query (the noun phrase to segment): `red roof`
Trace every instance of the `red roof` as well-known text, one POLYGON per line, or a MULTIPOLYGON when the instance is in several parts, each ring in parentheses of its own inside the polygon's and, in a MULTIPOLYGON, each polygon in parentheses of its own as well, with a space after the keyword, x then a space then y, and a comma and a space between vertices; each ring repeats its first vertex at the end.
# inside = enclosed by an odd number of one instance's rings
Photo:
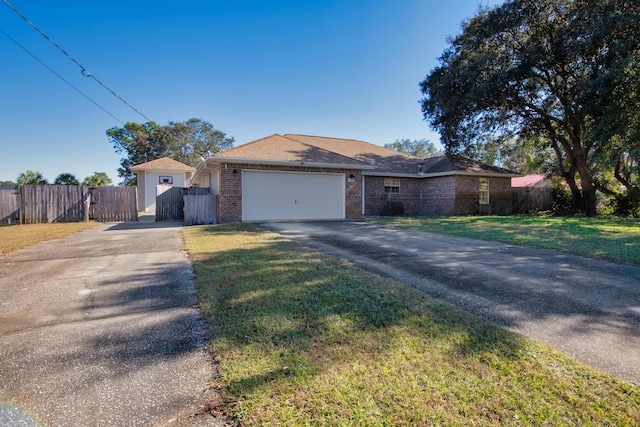
POLYGON ((546 180, 546 175, 542 174, 531 174, 525 176, 512 178, 512 187, 528 187, 532 188, 537 186, 546 180))

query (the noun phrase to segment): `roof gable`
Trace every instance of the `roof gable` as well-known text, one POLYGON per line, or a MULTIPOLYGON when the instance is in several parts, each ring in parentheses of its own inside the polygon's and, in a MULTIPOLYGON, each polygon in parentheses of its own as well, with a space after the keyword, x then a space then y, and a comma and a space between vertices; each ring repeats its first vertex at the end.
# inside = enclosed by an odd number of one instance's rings
POLYGON ((363 141, 357 140, 312 136, 295 134, 286 134, 285 137, 299 141, 329 151, 335 152, 363 163, 377 167, 375 172, 402 173, 418 173, 418 166, 422 159, 363 141))
POLYGON ((192 167, 167 157, 162 158, 136 165, 131 168, 132 171, 157 170, 175 170, 189 172, 194 172, 195 168, 192 167))
POLYGON ((306 163, 358 166, 369 170, 366 174, 379 175, 410 175, 421 176, 462 173, 467 174, 486 174, 512 176, 519 175, 510 171, 458 156, 445 156, 423 159, 363 141, 356 140, 293 134, 274 134, 213 155, 210 159, 220 161, 227 160, 261 162, 306 163))
POLYGON ((287 162, 314 163, 337 164, 351 165, 361 163, 357 160, 351 157, 343 155, 340 153, 284 136, 275 134, 216 154, 212 158, 256 160, 287 162))
POLYGON ((436 157, 424 159, 423 166, 423 174, 430 174, 456 173, 481 174, 497 174, 511 176, 518 175, 517 173, 498 167, 489 165, 484 163, 460 156, 450 155, 445 155, 436 157))

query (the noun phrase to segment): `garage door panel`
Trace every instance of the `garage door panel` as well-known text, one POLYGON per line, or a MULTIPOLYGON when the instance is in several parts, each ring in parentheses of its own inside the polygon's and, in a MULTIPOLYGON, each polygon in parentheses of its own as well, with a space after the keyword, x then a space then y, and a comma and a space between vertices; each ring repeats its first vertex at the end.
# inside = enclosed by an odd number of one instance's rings
POLYGON ((244 221, 301 219, 344 219, 345 190, 343 174, 273 172, 263 171, 248 171, 244 170, 243 175, 242 210, 244 221))

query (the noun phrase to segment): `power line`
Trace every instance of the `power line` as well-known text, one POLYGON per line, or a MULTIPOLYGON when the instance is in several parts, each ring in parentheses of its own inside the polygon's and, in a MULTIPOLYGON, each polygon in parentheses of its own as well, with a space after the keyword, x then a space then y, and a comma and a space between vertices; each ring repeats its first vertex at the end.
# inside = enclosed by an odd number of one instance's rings
POLYGON ((23 50, 52 73, 77 92, 117 121, 124 125, 124 122, 116 117, 111 113, 96 102, 64 78, 54 70, 41 60, 23 46, 1 29, 0 28, 0 32, 4 35, 15 44, 23 50))
POLYGON ((49 42, 64 54, 70 60, 80 67, 82 75, 93 79, 101 86, 121 101, 131 109, 144 118, 148 122, 153 121, 146 116, 130 104, 124 99, 98 79, 91 73, 80 63, 49 37, 12 5, 6 0, 2 0, 4 4, 8 6, 11 9, 29 25, 40 34, 49 42))

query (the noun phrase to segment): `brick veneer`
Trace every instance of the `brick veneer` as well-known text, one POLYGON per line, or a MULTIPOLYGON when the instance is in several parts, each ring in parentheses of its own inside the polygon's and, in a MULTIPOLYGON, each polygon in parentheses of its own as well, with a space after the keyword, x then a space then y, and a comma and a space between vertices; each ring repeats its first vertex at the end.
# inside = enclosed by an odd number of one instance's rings
MULTIPOLYGON (((400 178, 400 194, 384 193, 384 177, 365 176, 365 216, 398 215, 479 215, 483 214, 510 215, 512 210, 511 178, 489 177, 490 204, 482 207, 479 203, 479 176, 449 175, 451 176, 416 178, 400 178)), ((345 218, 350 219, 362 218, 362 189, 363 177, 360 170, 305 167, 292 167, 231 163, 221 165, 218 204, 219 223, 234 223, 242 221, 242 170, 341 173, 345 174, 345 218), (349 182, 348 178, 353 173, 355 182, 349 182)))
POLYGON ((511 178, 492 177, 488 178, 489 186, 489 205, 479 205, 479 178, 476 176, 456 176, 456 190, 455 215, 510 215, 512 212, 512 199, 511 178))
POLYGON ((242 170, 282 171, 291 172, 308 172, 341 173, 345 174, 345 218, 350 219, 362 218, 362 176, 360 170, 305 167, 290 167, 234 163, 221 164, 220 183, 220 192, 218 201, 219 223, 236 223, 242 221, 242 170), (352 183, 348 179, 351 174, 355 175, 352 183))
POLYGON ((468 215, 489 214, 506 215, 511 214, 511 178, 489 177, 490 197, 490 202, 488 206, 480 206, 479 201, 479 176, 449 175, 451 176, 416 178, 400 178, 400 194, 384 193, 384 177, 377 177, 369 176, 365 177, 365 216, 400 215, 468 215))

